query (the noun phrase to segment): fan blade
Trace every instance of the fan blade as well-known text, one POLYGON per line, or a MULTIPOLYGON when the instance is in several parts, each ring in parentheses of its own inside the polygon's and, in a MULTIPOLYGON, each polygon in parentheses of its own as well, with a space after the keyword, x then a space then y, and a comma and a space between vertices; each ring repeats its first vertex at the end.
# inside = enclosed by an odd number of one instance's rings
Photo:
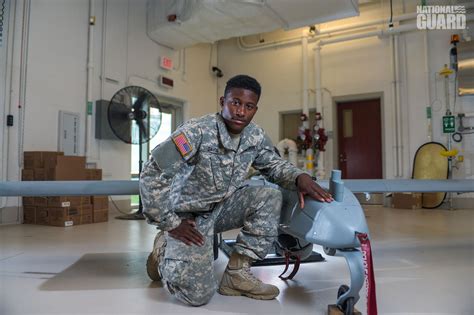
POLYGON ((148 94, 146 93, 142 93, 132 106, 134 111, 137 111, 141 109, 142 107, 143 102, 145 101, 148 96, 148 94))
POLYGON ((130 112, 130 108, 126 105, 120 102, 111 101, 109 105, 108 112, 108 118, 109 124, 112 130, 117 137, 123 141, 127 143, 131 143, 130 129, 131 127, 130 112))
POLYGON ((108 105, 113 109, 110 112, 110 118, 112 118, 118 120, 129 120, 129 116, 128 116, 130 112, 129 108, 124 104, 122 103, 112 102, 108 105))

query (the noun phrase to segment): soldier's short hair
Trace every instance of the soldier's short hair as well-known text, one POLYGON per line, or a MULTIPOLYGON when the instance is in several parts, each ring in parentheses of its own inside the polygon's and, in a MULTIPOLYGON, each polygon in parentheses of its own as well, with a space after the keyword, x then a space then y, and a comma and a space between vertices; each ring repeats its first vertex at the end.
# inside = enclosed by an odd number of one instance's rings
POLYGON ((224 95, 225 97, 230 90, 230 89, 235 88, 239 88, 246 89, 252 91, 257 95, 259 100, 261 93, 261 86, 258 81, 254 78, 247 75, 236 75, 228 80, 225 88, 224 95))

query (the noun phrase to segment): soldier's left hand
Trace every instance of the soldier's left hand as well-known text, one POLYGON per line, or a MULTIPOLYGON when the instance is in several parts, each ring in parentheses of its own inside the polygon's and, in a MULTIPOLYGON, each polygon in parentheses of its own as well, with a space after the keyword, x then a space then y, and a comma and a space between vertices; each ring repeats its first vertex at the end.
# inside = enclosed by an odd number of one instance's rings
POLYGON ((309 196, 314 199, 323 202, 330 202, 334 200, 330 193, 317 184, 315 182, 308 174, 302 174, 297 177, 296 183, 298 190, 299 202, 301 208, 304 208, 304 196, 308 195, 309 196))

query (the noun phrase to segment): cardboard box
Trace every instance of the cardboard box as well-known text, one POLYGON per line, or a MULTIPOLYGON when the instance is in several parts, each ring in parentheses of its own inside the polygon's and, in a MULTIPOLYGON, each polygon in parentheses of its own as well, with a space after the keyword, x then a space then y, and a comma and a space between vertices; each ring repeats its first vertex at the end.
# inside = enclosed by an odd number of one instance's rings
POLYGON ((92 202, 94 211, 108 209, 109 204, 108 200, 108 196, 92 196, 92 202))
POLYGON ((407 209, 420 209, 422 206, 422 194, 420 193, 393 193, 392 196, 392 208, 407 209))
POLYGON ((82 200, 81 196, 55 196, 53 197, 47 197, 47 205, 50 207, 70 207, 79 206, 82 204, 82 200))
POLYGON ((79 216, 81 215, 80 210, 80 208, 76 207, 47 207, 48 212, 51 217, 58 218, 64 218, 70 216, 79 216))
POLYGON ((35 224, 36 222, 36 207, 32 206, 24 206, 23 209, 23 223, 26 224, 35 224))
POLYGON ((89 215, 91 215, 92 217, 93 211, 93 206, 91 205, 81 205, 80 208, 80 212, 82 216, 89 215))
POLYGON ((23 196, 22 201, 23 206, 34 206, 34 197, 24 197, 23 196))
POLYGON ((42 181, 46 180, 46 170, 43 168, 35 168, 34 171, 34 180, 37 181, 42 181))
POLYGON ((56 156, 56 166, 53 168, 47 168, 47 172, 46 176, 47 180, 85 180, 85 164, 86 160, 85 157, 73 156, 56 156))
POLYGON ((22 169, 22 173, 21 178, 22 181, 33 181, 34 179, 34 170, 32 169, 22 169))
POLYGON ((64 156, 64 153, 62 152, 43 152, 43 154, 42 155, 44 168, 55 168, 57 163, 57 157, 60 156, 64 156))
POLYGON ((49 225, 53 226, 66 227, 77 225, 80 225, 81 223, 81 216, 77 215, 75 216, 70 216, 63 218, 52 217, 50 220, 49 225))
POLYGON ((79 208, 67 207, 48 207, 47 210, 49 218, 49 224, 55 226, 64 226, 81 225, 81 216, 79 208))
POLYGON ((47 197, 34 197, 34 205, 38 207, 47 207, 47 197))
POLYGON ((47 208, 45 207, 36 207, 36 212, 35 210, 36 218, 36 224, 45 225, 49 225, 50 219, 47 208))
POLYGON ((102 210, 100 211, 94 211, 93 214, 93 223, 106 222, 108 221, 108 210, 102 210))
POLYGON ((87 215, 83 215, 81 216, 81 220, 80 224, 82 225, 83 224, 89 224, 93 223, 93 215, 91 214, 87 215))
POLYGON ((102 180, 102 169, 86 169, 85 172, 86 180, 102 180))
POLYGON ((45 168, 46 164, 51 164, 50 160, 54 159, 58 156, 64 155, 64 153, 62 152, 48 151, 25 151, 24 154, 24 168, 27 169, 41 168, 45 168))
POLYGON ((81 205, 90 205, 92 206, 91 196, 81 196, 81 205))
POLYGON ((48 169, 46 169, 46 180, 56 180, 60 181, 67 180, 85 180, 85 169, 83 168, 78 168, 75 166, 65 167, 61 166, 61 167, 57 166, 59 167, 48 169))
POLYGON ((43 166, 42 156, 42 152, 40 151, 25 151, 24 154, 24 168, 27 169, 42 168, 43 166))

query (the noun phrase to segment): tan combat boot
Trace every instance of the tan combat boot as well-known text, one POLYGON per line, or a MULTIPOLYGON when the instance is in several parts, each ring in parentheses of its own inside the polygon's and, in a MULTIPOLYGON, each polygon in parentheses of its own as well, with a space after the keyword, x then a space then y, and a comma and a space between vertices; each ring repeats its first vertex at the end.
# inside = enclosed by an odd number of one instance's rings
POLYGON ((253 275, 250 270, 251 258, 239 254, 234 251, 230 258, 226 269, 223 275, 218 291, 221 295, 237 296, 241 296, 241 295, 256 299, 267 300, 274 299, 279 293, 279 289, 273 285, 264 283, 253 275))
POLYGON ((159 272, 159 264, 163 257, 166 244, 164 232, 160 231, 156 236, 154 242, 153 250, 149 255, 146 263, 147 273, 151 280, 156 281, 161 281, 161 276, 159 272))

